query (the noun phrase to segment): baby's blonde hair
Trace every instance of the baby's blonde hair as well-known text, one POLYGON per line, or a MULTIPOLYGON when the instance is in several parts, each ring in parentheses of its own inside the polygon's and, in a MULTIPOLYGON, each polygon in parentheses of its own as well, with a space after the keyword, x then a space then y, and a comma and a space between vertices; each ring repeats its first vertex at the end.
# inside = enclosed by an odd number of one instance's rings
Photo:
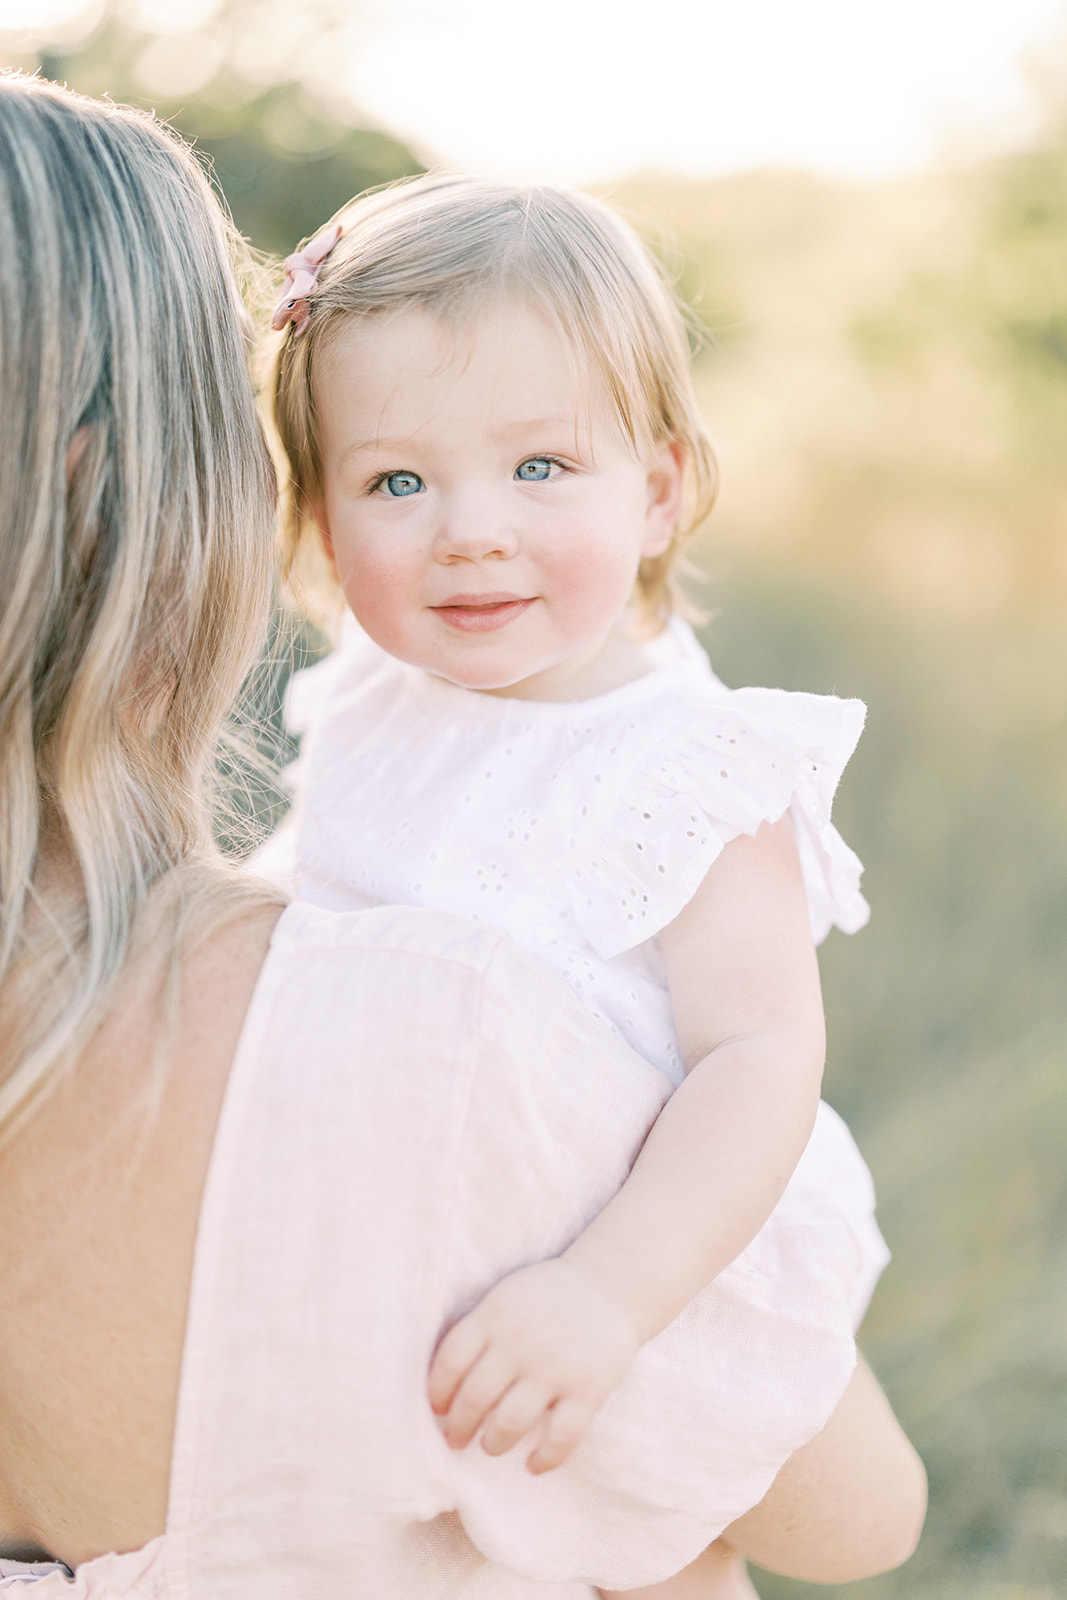
POLYGON ((467 318, 489 300, 515 296, 546 314, 560 328, 576 357, 599 379, 626 438, 639 455, 668 440, 684 448, 685 480, 682 511, 669 550, 640 564, 636 593, 648 624, 662 627, 676 603, 675 572, 682 547, 714 503, 717 478, 715 459, 693 393, 685 315, 658 265, 633 230, 605 205, 583 194, 552 187, 505 186, 454 175, 431 174, 367 194, 337 213, 344 233, 322 268, 304 335, 287 334, 276 361, 273 416, 288 462, 284 553, 291 572, 315 552, 313 507, 323 499, 322 466, 316 414, 316 372, 325 349, 350 320, 421 308, 445 318, 467 318))
MULTIPOLYGON (((263 637, 272 583, 274 484, 248 371, 249 334, 232 267, 241 243, 219 209, 203 171, 177 138, 142 112, 86 100, 38 79, 0 74, 0 783, 0 1138, 24 1117, 73 1056, 127 956, 135 928, 153 888, 184 864, 205 863, 193 879, 219 883, 204 794, 220 727, 263 637), (80 891, 72 901, 43 897, 37 874, 46 842, 58 841, 77 867, 80 891)), ((246 894, 234 883, 222 898, 246 894)))

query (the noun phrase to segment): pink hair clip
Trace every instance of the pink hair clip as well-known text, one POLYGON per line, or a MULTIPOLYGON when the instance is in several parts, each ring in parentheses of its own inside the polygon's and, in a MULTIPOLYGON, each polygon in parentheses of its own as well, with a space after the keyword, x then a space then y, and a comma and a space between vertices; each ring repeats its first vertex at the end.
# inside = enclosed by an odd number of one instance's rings
POLYGON ((288 256, 284 262, 286 275, 281 296, 272 317, 272 328, 281 331, 292 321, 294 325, 294 337, 299 337, 306 331, 309 320, 309 296, 316 285, 320 268, 341 237, 342 229, 341 224, 335 224, 320 232, 303 249, 288 256))

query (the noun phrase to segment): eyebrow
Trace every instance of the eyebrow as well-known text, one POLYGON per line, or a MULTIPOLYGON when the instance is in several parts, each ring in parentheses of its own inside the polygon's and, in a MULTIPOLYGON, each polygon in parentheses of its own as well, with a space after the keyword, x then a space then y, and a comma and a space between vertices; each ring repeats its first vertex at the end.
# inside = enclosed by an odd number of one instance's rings
MULTIPOLYGON (((580 420, 571 414, 556 414, 547 416, 521 419, 498 430, 500 437, 527 435, 562 427, 575 435, 580 431, 580 420)), ((399 455, 413 447, 413 436, 397 438, 376 436, 370 439, 352 443, 343 450, 338 461, 339 466, 344 465, 350 458, 370 450, 382 451, 399 455)))
POLYGON ((568 413, 562 413, 540 417, 522 418, 501 432, 523 432, 562 427, 573 430, 577 425, 579 419, 568 413))
POLYGON ((409 439, 395 441, 377 437, 369 440, 356 442, 346 447, 342 452, 338 461, 339 466, 344 465, 352 457, 369 450, 381 449, 399 452, 410 445, 409 439))

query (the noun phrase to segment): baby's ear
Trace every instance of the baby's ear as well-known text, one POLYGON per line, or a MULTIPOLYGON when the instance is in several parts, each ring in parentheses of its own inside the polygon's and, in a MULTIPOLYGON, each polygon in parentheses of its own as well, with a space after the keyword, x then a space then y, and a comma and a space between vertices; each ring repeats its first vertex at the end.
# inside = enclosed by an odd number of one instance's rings
POLYGON ((648 475, 648 499, 646 519, 646 534, 641 556, 646 559, 664 554, 671 545, 681 510, 686 459, 685 448, 679 440, 662 440, 650 452, 648 475))
POLYGON ((339 578, 335 551, 324 504, 320 501, 313 501, 310 506, 311 518, 317 529, 323 551, 334 578, 339 582, 339 578))

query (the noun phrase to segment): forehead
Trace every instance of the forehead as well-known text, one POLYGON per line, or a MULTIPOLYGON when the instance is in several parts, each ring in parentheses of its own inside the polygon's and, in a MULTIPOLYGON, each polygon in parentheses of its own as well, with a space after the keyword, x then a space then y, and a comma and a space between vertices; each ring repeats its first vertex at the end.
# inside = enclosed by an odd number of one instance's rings
POLYGON ((601 374, 556 320, 539 307, 517 298, 503 298, 453 312, 417 307, 350 320, 331 337, 316 364, 316 400, 325 414, 341 406, 350 411, 432 412, 444 404, 480 406, 493 415, 522 410, 533 416, 554 416, 583 428, 615 423, 601 374))

